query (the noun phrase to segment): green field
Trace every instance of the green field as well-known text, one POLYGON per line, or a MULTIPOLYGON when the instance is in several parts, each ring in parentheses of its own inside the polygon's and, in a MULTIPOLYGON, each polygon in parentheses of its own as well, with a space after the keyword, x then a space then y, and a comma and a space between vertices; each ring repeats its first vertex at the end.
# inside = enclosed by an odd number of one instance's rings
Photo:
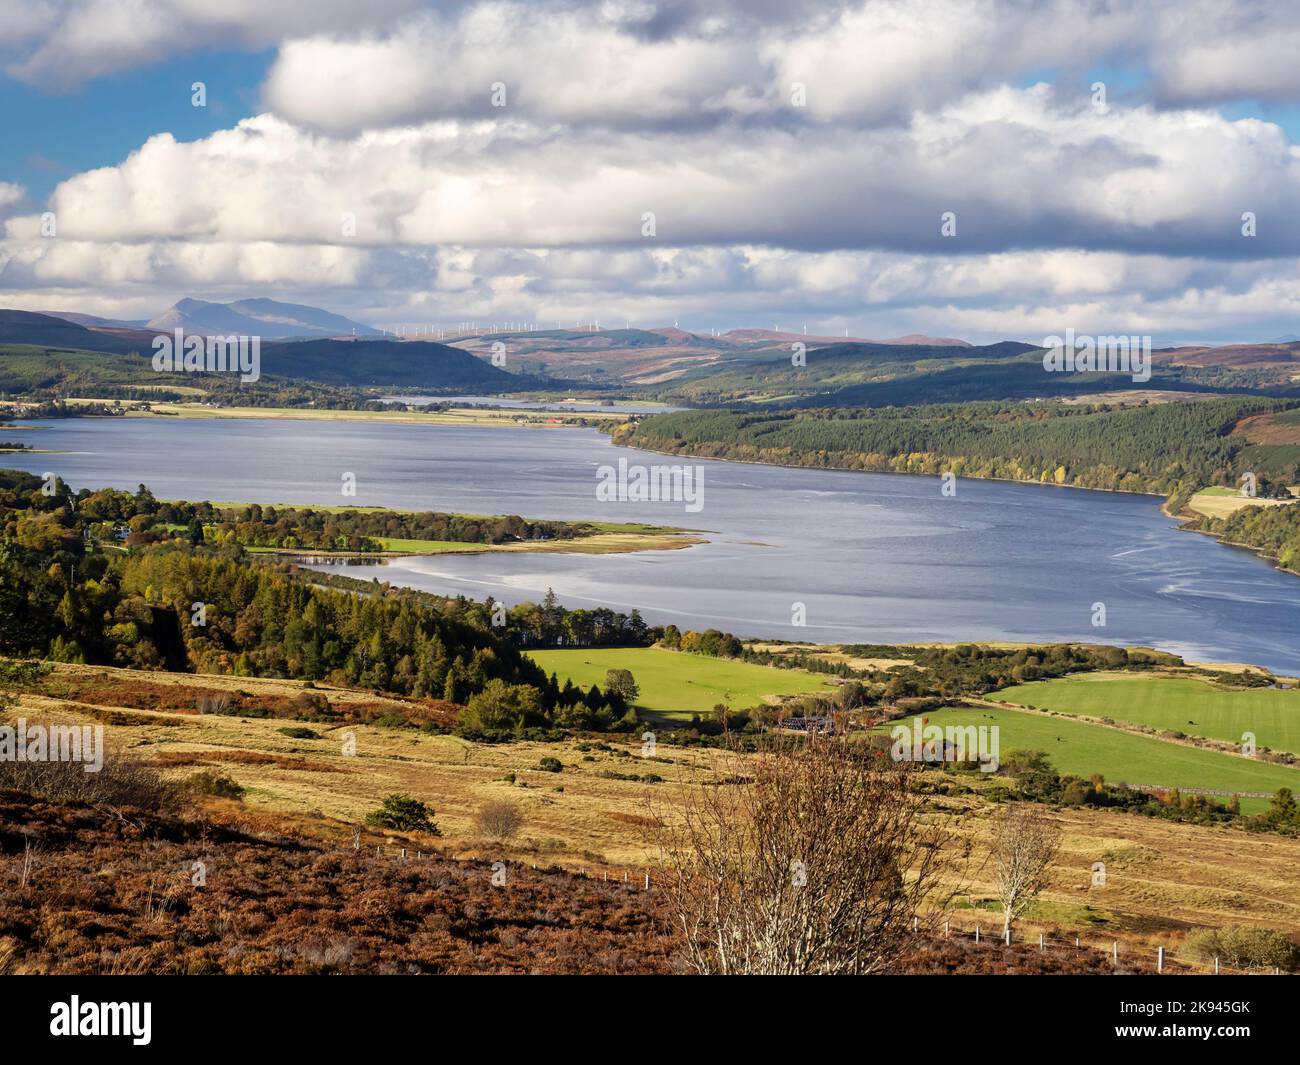
POLYGON ((825 681, 810 673, 654 648, 604 648, 538 651, 528 653, 549 674, 554 671, 562 685, 566 676, 584 688, 603 684, 607 669, 625 668, 631 671, 641 690, 637 705, 642 709, 686 717, 694 713, 706 713, 721 702, 736 711, 762 703, 768 696, 825 691, 830 687, 825 681))
POLYGON ((1101 672, 1084 674, 1011 687, 991 696, 1000 701, 1160 728, 1240 744, 1244 732, 1254 732, 1257 744, 1279 751, 1300 753, 1300 689, 1223 689, 1198 679, 1101 672))
POLYGON ((481 552, 488 549, 490 545, 479 543, 400 538, 378 537, 384 551, 418 554, 427 554, 481 552))
MULTIPOLYGON (((1100 772, 1108 782, 1186 788, 1197 787, 1236 792, 1272 792, 1284 786, 1300 793, 1300 770, 1192 747, 1077 721, 1000 708, 954 708, 930 712, 926 716, 930 725, 998 725, 1001 757, 1015 749, 1043 750, 1057 772, 1085 777, 1100 772)), ((1259 812, 1269 805, 1266 799, 1241 798, 1241 807, 1246 812, 1259 812)), ((911 727, 911 717, 902 721, 911 727)))

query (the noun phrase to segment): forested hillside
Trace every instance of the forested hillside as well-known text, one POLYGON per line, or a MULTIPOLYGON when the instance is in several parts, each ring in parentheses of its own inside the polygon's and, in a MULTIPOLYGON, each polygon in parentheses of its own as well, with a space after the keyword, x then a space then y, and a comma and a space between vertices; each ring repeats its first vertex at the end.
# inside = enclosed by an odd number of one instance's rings
POLYGON ((1300 502, 1274 507, 1247 506, 1223 518, 1200 517, 1192 524, 1193 528, 1210 533, 1229 543, 1246 545, 1274 559, 1281 568, 1300 573, 1300 502))
POLYGON ((1238 454, 1249 442, 1228 432, 1242 416, 1295 406, 1294 401, 1234 398, 1120 408, 1064 404, 978 403, 873 409, 840 409, 756 414, 733 411, 686 411, 653 416, 621 431, 618 442, 666 452, 803 466, 933 474, 950 471, 960 476, 1038 481, 1086 487, 1168 494, 1192 487, 1233 481, 1238 454))

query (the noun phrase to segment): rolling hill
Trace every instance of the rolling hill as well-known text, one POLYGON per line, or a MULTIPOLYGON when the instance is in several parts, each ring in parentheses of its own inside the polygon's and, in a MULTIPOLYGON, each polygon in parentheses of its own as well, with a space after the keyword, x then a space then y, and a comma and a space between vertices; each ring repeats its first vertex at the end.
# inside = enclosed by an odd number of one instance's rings
POLYGON ((362 387, 386 386, 441 390, 468 390, 488 392, 518 391, 545 386, 546 382, 532 376, 509 373, 458 348, 427 341, 360 340, 321 340, 264 345, 262 351, 262 374, 330 385, 362 387))
POLYGON ((256 335, 266 339, 301 337, 375 336, 380 332, 374 328, 333 313, 309 306, 285 303, 266 298, 246 299, 224 304, 185 298, 148 322, 148 329, 170 331, 180 327, 187 332, 206 335, 217 334, 256 335))

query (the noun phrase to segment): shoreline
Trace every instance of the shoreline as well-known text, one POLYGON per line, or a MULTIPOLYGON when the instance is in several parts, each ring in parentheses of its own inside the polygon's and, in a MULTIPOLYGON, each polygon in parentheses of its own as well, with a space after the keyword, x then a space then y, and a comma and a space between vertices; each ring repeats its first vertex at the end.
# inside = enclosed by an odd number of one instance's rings
MULTIPOLYGON (((649 447, 644 444, 614 441, 611 436, 610 443, 616 446, 674 458, 689 458, 743 465, 765 466, 784 469, 930 478, 935 478, 942 475, 909 471, 863 469, 844 466, 817 466, 718 456, 708 456, 685 452, 668 452, 649 447)), ((1104 493, 1164 499, 1169 497, 1158 492, 1102 488, 1033 480, 998 477, 981 477, 970 475, 961 475, 957 479, 1104 493)))

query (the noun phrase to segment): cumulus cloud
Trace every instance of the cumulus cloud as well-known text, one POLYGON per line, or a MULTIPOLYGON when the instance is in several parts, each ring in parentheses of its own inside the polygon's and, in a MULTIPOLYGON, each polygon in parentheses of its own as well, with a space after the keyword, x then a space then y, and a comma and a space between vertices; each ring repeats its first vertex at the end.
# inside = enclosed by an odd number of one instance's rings
POLYGON ((202 47, 264 48, 295 35, 337 29, 362 30, 408 13, 418 6, 418 0, 368 0, 364 5, 348 0, 314 0, 310 3, 269 4, 259 0, 0 0, 0 54, 7 54, 6 70, 13 76, 37 85, 69 88, 101 75, 174 58, 177 54, 202 47))
POLYGON ((532 117, 621 123, 692 122, 789 108, 792 84, 806 84, 809 115, 868 123, 904 120, 915 108, 934 107, 967 93, 1050 68, 1077 74, 1102 64, 1151 73, 1156 98, 1167 103, 1290 98, 1300 91, 1300 67, 1293 61, 1300 39, 1300 9, 1270 0, 1142 0, 1130 4, 1082 5, 1072 0, 480 0, 457 4, 420 0, 319 0, 310 4, 269 4, 255 0, 0 0, 0 51, 9 74, 37 85, 70 87, 101 75, 154 63, 200 47, 278 48, 278 57, 265 87, 268 104, 290 119, 332 131, 482 114, 493 80, 518 90, 517 105, 532 117))
MULTIPOLYGON (((1276 126, 1255 120, 1230 121, 1205 112, 1057 106, 1046 86, 981 93, 901 127, 884 127, 846 139, 835 127, 662 131, 653 137, 628 131, 554 131, 514 120, 450 121, 339 138, 313 133, 266 114, 190 144, 156 135, 121 164, 77 175, 59 185, 50 200, 63 236, 104 243, 162 240, 331 243, 359 245, 618 246, 641 244, 651 214, 657 242, 676 246, 748 243, 800 249, 875 248, 954 256, 1014 248, 1068 247, 1231 257, 1294 254, 1300 246, 1300 223, 1292 209, 1300 177, 1300 153, 1276 126), (1242 237, 1242 212, 1255 213, 1257 237, 1242 237), (940 235, 944 212, 956 215, 956 237, 940 235)), ((40 230, 37 216, 10 219, 9 237, 30 240, 40 230)))

